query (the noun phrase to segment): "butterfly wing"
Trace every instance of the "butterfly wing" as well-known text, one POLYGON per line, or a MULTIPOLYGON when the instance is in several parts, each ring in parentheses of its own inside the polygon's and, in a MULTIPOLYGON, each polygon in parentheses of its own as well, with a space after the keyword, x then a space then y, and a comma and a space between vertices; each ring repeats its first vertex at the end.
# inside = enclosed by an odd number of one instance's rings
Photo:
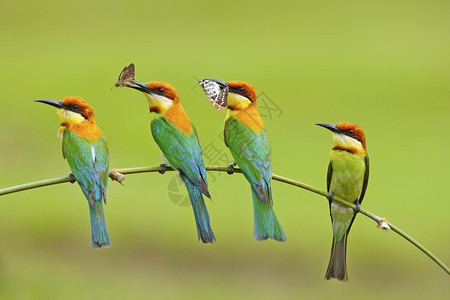
POLYGON ((116 83, 115 82, 115 87, 129 87, 133 86, 133 82, 135 78, 135 67, 133 63, 132 63, 128 66, 124 67, 124 68, 120 74, 116 83))
POLYGON ((212 103, 215 108, 222 112, 224 112, 227 106, 227 100, 229 88, 226 83, 219 84, 217 80, 203 79, 198 82, 202 87, 208 100, 212 103))

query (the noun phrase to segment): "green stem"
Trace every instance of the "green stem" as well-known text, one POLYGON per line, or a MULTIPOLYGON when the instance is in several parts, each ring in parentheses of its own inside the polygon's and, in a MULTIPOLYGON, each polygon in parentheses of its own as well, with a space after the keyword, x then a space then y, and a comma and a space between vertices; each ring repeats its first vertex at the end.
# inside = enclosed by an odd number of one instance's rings
POLYGON ((14 186, 6 188, 0 189, 0 196, 25 190, 37 188, 45 186, 53 185, 72 181, 72 177, 68 176, 64 176, 66 177, 61 177, 50 179, 39 181, 14 186))
MULTIPOLYGON (((368 211, 361 208, 360 213, 374 220, 379 226, 381 222, 385 222, 389 226, 391 230, 395 232, 419 249, 441 267, 446 273, 450 275, 450 269, 440 260, 436 256, 414 239, 396 226, 382 218, 375 215, 368 211)), ((73 179, 70 175, 68 176, 62 177, 39 181, 0 189, 0 196, 30 189, 67 182, 71 182, 73 179)), ((274 174, 272 176, 273 180, 278 181, 298 187, 307 190, 325 197, 328 197, 328 193, 307 184, 274 174)), ((112 170, 121 174, 131 174, 151 172, 159 172, 164 170, 161 166, 151 166, 147 167, 141 167, 111 170, 110 175, 111 179, 118 180, 114 176, 112 170)), ((230 167, 218 166, 206 166, 207 171, 227 172, 230 171, 230 167)), ((333 196, 333 200, 354 209, 355 205, 337 197, 333 196)), ((238 168, 234 168, 234 173, 242 173, 242 171, 238 168)), ((166 166, 165 171, 174 171, 174 169, 166 166)))

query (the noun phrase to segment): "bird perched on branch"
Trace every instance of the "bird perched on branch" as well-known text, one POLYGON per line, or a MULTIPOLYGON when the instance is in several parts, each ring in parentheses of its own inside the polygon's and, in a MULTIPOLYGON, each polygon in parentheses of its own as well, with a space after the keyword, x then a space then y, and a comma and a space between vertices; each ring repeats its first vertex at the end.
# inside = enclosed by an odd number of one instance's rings
POLYGON ((327 279, 335 278, 342 281, 348 280, 346 261, 347 238, 352 224, 359 210, 367 188, 369 175, 369 159, 366 147, 366 140, 363 130, 358 126, 354 124, 346 122, 342 122, 335 125, 323 123, 316 124, 332 131, 333 135, 334 146, 330 153, 330 159, 327 176, 327 191, 329 194, 329 205, 333 231, 333 240, 331 254, 329 263, 325 277, 327 279), (332 201, 333 195, 353 203, 357 206, 354 210, 342 204, 332 201))
POLYGON ((154 139, 162 152, 165 163, 161 166, 169 165, 175 169, 185 185, 189 195, 193 210, 197 228, 198 238, 205 243, 213 243, 215 237, 210 224, 210 220, 208 211, 202 195, 210 198, 206 176, 205 163, 196 130, 182 106, 178 92, 172 85, 162 82, 153 82, 143 83, 132 80, 126 86, 140 91, 146 96, 149 107, 151 123, 151 131, 154 139))
POLYGON ((227 112, 224 131, 224 140, 226 145, 230 150, 235 161, 231 166, 238 165, 251 186, 254 210, 254 237, 260 241, 270 238, 278 241, 285 241, 286 237, 274 211, 271 185, 272 173, 272 154, 267 131, 265 124, 257 108, 256 99, 256 92, 251 84, 240 81, 231 81, 227 83, 214 79, 204 79, 199 82, 203 87, 207 96, 211 102, 217 102, 216 108, 227 107, 227 112), (209 92, 214 89, 214 83, 216 87, 215 92, 209 92))
POLYGON ((90 213, 91 229, 91 244, 93 248, 108 247, 111 245, 103 209, 103 201, 106 205, 106 191, 108 184, 108 173, 109 163, 108 150, 103 132, 96 124, 93 109, 87 101, 79 97, 65 97, 61 101, 49 100, 34 100, 57 108, 57 113, 61 121, 60 127, 58 132, 62 139, 62 148, 63 156, 68 162, 73 176, 78 183, 88 201, 90 213))

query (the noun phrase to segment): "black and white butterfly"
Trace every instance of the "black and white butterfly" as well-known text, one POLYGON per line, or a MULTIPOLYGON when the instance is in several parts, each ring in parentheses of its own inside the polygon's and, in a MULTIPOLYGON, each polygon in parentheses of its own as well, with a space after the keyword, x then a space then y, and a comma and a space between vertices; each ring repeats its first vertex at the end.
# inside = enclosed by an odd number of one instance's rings
POLYGON ((133 86, 133 82, 135 78, 135 67, 133 63, 132 63, 128 66, 124 67, 124 68, 120 74, 116 83, 115 82, 115 87, 129 87, 133 86))
POLYGON ((226 111, 227 104, 227 100, 229 89, 228 85, 224 82, 219 80, 213 79, 203 79, 198 82, 202 87, 208 100, 212 103, 215 108, 222 112, 226 111))

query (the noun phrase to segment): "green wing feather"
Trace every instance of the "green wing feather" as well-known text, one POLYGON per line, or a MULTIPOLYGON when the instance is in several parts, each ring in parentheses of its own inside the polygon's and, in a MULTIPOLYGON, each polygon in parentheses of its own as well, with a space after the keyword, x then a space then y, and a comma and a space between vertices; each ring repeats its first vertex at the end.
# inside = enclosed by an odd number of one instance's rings
POLYGON ((261 132, 256 132, 234 118, 231 118, 226 121, 224 134, 225 142, 232 154, 237 164, 252 187, 252 192, 254 211, 254 235, 257 240, 264 240, 268 238, 274 239, 280 241, 285 241, 286 237, 273 209, 273 205, 271 185, 272 171, 271 158, 271 150, 266 128, 261 132))
POLYGON ((364 198, 368 183, 369 175, 369 155, 365 156, 365 161, 364 159, 365 165, 365 172, 364 176, 362 190, 359 198, 359 202, 361 205, 363 198, 364 198))
POLYGON ((215 239, 210 223, 209 215, 201 193, 210 198, 210 196, 207 185, 205 166, 202 151, 195 128, 192 124, 193 131, 188 136, 179 130, 169 121, 163 117, 159 117, 152 120, 151 127, 153 138, 160 148, 164 156, 171 166, 180 172, 180 176, 184 183, 188 191, 193 210, 197 228, 198 237, 205 243, 212 243, 215 239))
POLYGON ((79 184, 85 196, 88 200, 89 204, 91 227, 91 243, 92 247, 109 247, 111 243, 106 225, 102 200, 106 203, 106 191, 108 183, 108 171, 109 165, 108 150, 104 134, 97 141, 91 142, 79 137, 68 129, 63 133, 62 146, 63 155, 67 160, 73 175, 79 184))
POLYGON ((327 191, 329 194, 330 190, 330 187, 333 170, 332 163, 330 160, 328 167, 327 176, 327 191))
POLYGON ((66 130, 63 135, 62 145, 63 155, 68 162, 71 170, 86 196, 91 195, 95 197, 90 199, 98 201, 103 198, 106 202, 106 191, 108 183, 108 173, 109 165, 108 150, 104 134, 96 142, 91 142, 79 137, 71 131, 66 130))
POLYGON ((210 197, 207 184, 205 165, 201 148, 195 128, 192 124, 193 131, 189 136, 178 129, 170 122, 163 117, 152 119, 151 128, 153 138, 160 148, 163 154, 172 167, 183 172, 187 177, 202 193, 208 197, 210 197))
POLYGON ((231 118, 226 121, 224 135, 225 143, 230 150, 235 160, 261 201, 267 203, 267 200, 272 201, 271 190, 272 164, 271 166, 272 155, 267 130, 265 129, 261 132, 256 132, 246 126, 238 120, 231 118))

